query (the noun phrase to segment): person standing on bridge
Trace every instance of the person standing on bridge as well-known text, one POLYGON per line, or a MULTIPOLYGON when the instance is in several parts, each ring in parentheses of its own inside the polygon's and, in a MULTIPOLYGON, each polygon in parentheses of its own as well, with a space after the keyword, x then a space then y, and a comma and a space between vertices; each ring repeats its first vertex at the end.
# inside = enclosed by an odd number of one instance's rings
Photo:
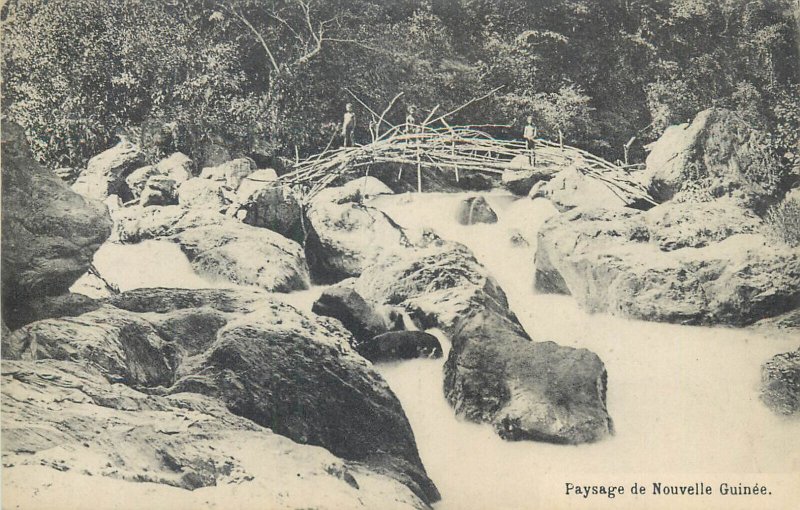
POLYGON ((536 146, 537 130, 533 123, 533 117, 529 115, 527 118, 527 123, 523 131, 523 137, 526 142, 526 148, 529 153, 530 165, 535 168, 536 156, 536 146))
POLYGON ((416 131, 416 127, 417 123, 416 118, 416 108, 414 105, 410 105, 407 111, 407 115, 405 121, 405 133, 412 133, 416 131))
POLYGON ((345 107, 345 112, 343 118, 342 129, 343 147, 351 147, 354 143, 353 138, 356 122, 356 118, 353 109, 352 103, 347 103, 345 107))

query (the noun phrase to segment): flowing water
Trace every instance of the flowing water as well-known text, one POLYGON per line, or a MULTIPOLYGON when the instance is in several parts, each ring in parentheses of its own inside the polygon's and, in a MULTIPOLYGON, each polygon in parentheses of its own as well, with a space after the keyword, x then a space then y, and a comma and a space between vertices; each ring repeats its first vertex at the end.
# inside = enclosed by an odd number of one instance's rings
MULTIPOLYGON (((772 336, 746 329, 695 327, 651 323, 583 313, 569 296, 541 295, 533 291, 533 259, 537 229, 555 211, 547 201, 519 199, 498 192, 483 194, 500 217, 497 224, 462 226, 455 221, 457 204, 469 194, 409 194, 379 197, 371 202, 406 228, 433 228, 440 236, 468 245, 506 291, 511 306, 533 340, 553 340, 562 345, 588 348, 599 355, 608 368, 608 410, 615 422, 616 436, 595 444, 574 446, 502 441, 490 427, 458 420, 442 394, 442 368, 450 343, 438 330, 446 355, 440 360, 423 359, 375 365, 400 399, 412 426, 423 463, 444 497, 436 510, 554 508, 553 501, 560 501, 558 507, 599 508, 615 500, 565 499, 564 482, 649 482, 660 476, 686 484, 702 474, 765 473, 799 473, 800 451, 796 445, 800 424, 774 415, 758 400, 759 366, 772 355, 797 348, 800 338, 788 334, 772 336), (528 239, 529 244, 511 242, 512 237, 528 239)), ((149 286, 202 287, 217 286, 197 276, 176 245, 166 242, 150 241, 136 245, 104 245, 95 257, 95 264, 103 275, 123 290, 149 286)), ((308 311, 324 286, 282 296, 289 303, 308 311)), ((733 477, 733 481, 756 483, 760 479, 733 477)), ((743 502, 736 500, 729 505, 732 509, 743 502)), ((676 501, 665 500, 666 509, 676 501)))
POLYGON ((372 202, 406 228, 430 227, 443 237, 466 244, 497 279, 508 295, 510 305, 533 340, 552 340, 562 345, 588 348, 599 355, 609 371, 607 405, 615 424, 616 436, 592 445, 564 446, 530 442, 509 443, 498 438, 488 426, 472 424, 456 419, 442 394, 442 360, 423 360, 377 365, 401 401, 414 429, 423 463, 443 494, 438 509, 549 508, 560 497, 565 507, 564 482, 593 479, 608 483, 621 479, 638 480, 634 473, 669 474, 684 483, 703 473, 797 473, 800 468, 800 448, 796 447, 800 424, 774 415, 758 400, 759 367, 770 355, 798 348, 798 335, 769 336, 744 329, 679 326, 630 320, 582 312, 571 297, 535 294, 533 284, 536 233, 543 222, 556 212, 546 200, 515 199, 500 193, 484 194, 499 218, 498 223, 463 226, 455 221, 457 205, 466 195, 438 194, 381 196, 372 202), (512 243, 510 238, 521 235, 531 243, 512 243))

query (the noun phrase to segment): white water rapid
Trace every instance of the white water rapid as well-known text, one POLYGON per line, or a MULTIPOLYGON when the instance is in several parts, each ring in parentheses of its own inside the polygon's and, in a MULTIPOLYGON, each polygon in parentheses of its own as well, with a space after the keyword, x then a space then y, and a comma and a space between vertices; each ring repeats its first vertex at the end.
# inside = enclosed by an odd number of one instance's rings
MULTIPOLYGON (((565 482, 630 485, 636 481, 648 484, 659 481, 687 484, 697 481, 763 483, 772 476, 785 484, 799 481, 800 449, 796 446, 800 423, 775 416, 758 400, 759 367, 769 356, 797 348, 799 338, 788 334, 771 336, 748 329, 693 327, 635 321, 581 312, 571 297, 536 294, 533 290, 533 259, 537 229, 554 211, 548 201, 519 199, 497 192, 483 194, 499 217, 498 224, 461 226, 455 219, 458 202, 473 194, 408 194, 378 197, 371 202, 405 228, 433 228, 440 236, 466 244, 502 285, 516 314, 533 340, 552 340, 562 345, 588 348, 599 355, 608 369, 608 409, 615 423, 616 436, 595 444, 574 446, 502 441, 489 426, 458 420, 442 394, 442 368, 450 345, 440 334, 446 354, 441 360, 423 359, 376 365, 402 403, 414 431, 422 461, 443 496, 436 510, 603 508, 632 508, 631 500, 564 496, 565 482), (510 240, 513 234, 520 233, 531 245, 513 245, 510 240)), ((180 250, 169 242, 148 242, 133 246, 105 245, 97 254, 94 262, 104 276, 124 290, 146 286, 215 287, 194 274, 180 250)), ((704 499, 650 499, 646 508, 704 508, 704 499)), ((284 296, 286 301, 306 311, 323 290, 322 286, 284 296)), ((756 500, 731 498, 729 508, 762 508, 756 500)))

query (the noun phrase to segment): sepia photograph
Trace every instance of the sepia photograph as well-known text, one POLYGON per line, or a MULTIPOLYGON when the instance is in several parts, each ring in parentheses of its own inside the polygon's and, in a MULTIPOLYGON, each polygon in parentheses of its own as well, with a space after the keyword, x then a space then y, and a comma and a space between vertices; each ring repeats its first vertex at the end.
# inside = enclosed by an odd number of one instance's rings
POLYGON ((800 0, 0 0, 1 239, 0 509, 11 510, 792 510, 800 508, 800 0))

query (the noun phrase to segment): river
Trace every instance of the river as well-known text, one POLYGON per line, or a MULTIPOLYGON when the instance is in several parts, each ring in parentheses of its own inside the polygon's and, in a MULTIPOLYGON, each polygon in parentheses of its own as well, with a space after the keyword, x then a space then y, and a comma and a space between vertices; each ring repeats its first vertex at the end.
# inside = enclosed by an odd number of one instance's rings
MULTIPOLYGON (((546 200, 516 199, 502 192, 483 193, 500 218, 496 224, 461 226, 455 221, 456 206, 467 194, 408 194, 377 197, 370 202, 408 229, 430 227, 443 237, 466 244, 502 285, 516 314, 533 340, 552 340, 562 345, 588 348, 599 355, 608 368, 608 410, 615 423, 615 436, 592 445, 568 446, 529 442, 506 442, 498 438, 489 426, 469 423, 456 418, 442 395, 442 369, 444 361, 423 359, 376 365, 402 403, 414 431, 422 461, 443 497, 436 510, 552 508, 553 497, 562 497, 565 482, 637 480, 637 476, 662 477, 688 483, 701 473, 722 475, 740 473, 797 473, 800 469, 800 451, 796 446, 799 424, 770 413, 758 398, 760 364, 772 355, 797 348, 800 339, 795 335, 772 335, 751 330, 722 327, 694 327, 645 322, 584 313, 569 296, 543 295, 533 292, 533 260, 537 229, 555 211, 546 200), (529 240, 529 245, 509 242, 514 234, 529 240)), ((132 246, 104 245, 94 260, 101 273, 124 289, 148 286, 176 286, 194 288, 209 285, 194 274, 177 246, 153 241, 132 246)), ((284 300, 307 311, 324 287, 317 287, 285 296, 284 300)), ((450 342, 435 330, 442 341, 446 354, 450 342)), ((578 508, 598 508, 598 502, 578 508)))

